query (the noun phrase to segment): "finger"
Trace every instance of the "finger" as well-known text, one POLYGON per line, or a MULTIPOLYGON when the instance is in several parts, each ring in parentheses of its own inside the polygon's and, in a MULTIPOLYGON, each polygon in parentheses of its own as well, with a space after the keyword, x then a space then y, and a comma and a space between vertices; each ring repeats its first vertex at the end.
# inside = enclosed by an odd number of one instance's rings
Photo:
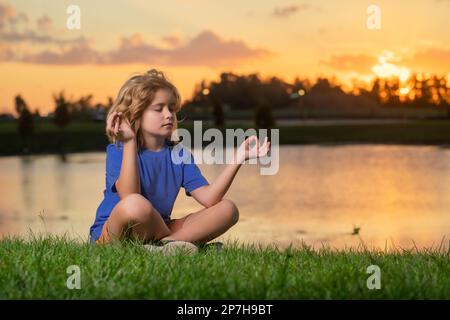
POLYGON ((250 143, 252 147, 258 144, 258 140, 256 136, 254 135, 250 137, 249 138, 249 145, 250 147, 250 143), (255 144, 252 143, 254 142, 255 144))
POLYGON ((117 111, 116 114, 114 116, 112 123, 112 128, 114 129, 115 126, 117 122, 120 117, 119 113, 117 111))
POLYGON ((116 112, 112 112, 114 113, 110 114, 107 120, 107 130, 111 130, 114 118, 115 118, 116 112))
POLYGON ((124 115, 123 118, 124 122, 127 126, 131 128, 131 124, 128 118, 124 115))
POLYGON ((260 146, 259 140, 257 136, 254 136, 255 144, 255 145, 257 149, 258 150, 260 146))
POLYGON ((119 123, 118 128, 118 134, 120 134, 122 132, 123 118, 121 114, 118 119, 118 125, 119 123))
POLYGON ((249 147, 252 140, 253 136, 251 136, 246 139, 245 140, 243 144, 247 147, 248 145, 249 147))
POLYGON ((117 135, 119 129, 120 121, 120 117, 118 117, 115 123, 114 129, 114 133, 117 135))
POLYGON ((111 123, 108 128, 107 126, 107 133, 111 135, 115 134, 114 133, 113 130, 113 126, 111 123))
POLYGON ((113 113, 109 114, 107 118, 107 123, 110 123, 115 113, 114 111, 113 113))
POLYGON ((110 121, 114 121, 115 117, 116 118, 118 114, 117 110, 116 112, 113 112, 110 116, 110 121))
POLYGON ((263 156, 267 154, 269 150, 270 144, 270 142, 266 142, 268 143, 265 143, 263 147, 261 148, 260 152, 260 156, 263 156))

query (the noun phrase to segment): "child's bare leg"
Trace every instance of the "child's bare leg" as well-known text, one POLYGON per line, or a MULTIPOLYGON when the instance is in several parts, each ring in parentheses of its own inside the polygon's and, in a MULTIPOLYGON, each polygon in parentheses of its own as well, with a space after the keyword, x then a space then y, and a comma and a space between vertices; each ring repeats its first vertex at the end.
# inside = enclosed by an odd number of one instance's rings
POLYGON ((203 209, 197 212, 190 214, 183 218, 175 220, 173 227, 169 223, 169 227, 173 233, 163 238, 165 240, 179 240, 192 242, 198 244, 205 243, 223 234, 238 221, 239 215, 238 209, 234 203, 228 199, 224 199, 212 207, 203 209))
POLYGON ((113 209, 110 216, 106 222, 101 235, 98 241, 100 243, 106 243, 112 241, 120 240, 129 233, 134 237, 144 241, 157 240, 170 234, 170 231, 159 213, 146 198, 139 194, 133 193, 120 200, 118 204, 113 209))

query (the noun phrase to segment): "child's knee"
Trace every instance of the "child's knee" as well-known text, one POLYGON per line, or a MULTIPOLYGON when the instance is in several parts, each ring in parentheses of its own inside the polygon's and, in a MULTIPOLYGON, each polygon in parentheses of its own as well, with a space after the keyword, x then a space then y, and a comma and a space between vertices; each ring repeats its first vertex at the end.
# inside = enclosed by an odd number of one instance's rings
POLYGON ((153 208, 151 204, 146 198, 139 194, 134 193, 127 196, 121 201, 122 211, 124 215, 124 219, 128 222, 144 222, 150 219, 152 214, 153 208))
POLYGON ((224 206, 224 210, 226 213, 229 219, 229 222, 233 225, 237 223, 239 219, 239 212, 238 208, 234 202, 228 199, 223 199, 221 202, 222 206, 224 206))

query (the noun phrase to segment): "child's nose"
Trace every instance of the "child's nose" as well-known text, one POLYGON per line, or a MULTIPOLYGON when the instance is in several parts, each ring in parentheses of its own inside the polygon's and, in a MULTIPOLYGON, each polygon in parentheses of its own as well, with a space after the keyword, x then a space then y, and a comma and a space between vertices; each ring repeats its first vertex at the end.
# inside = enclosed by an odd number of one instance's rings
POLYGON ((167 108, 163 109, 165 110, 164 116, 167 118, 173 118, 173 115, 171 111, 167 108))

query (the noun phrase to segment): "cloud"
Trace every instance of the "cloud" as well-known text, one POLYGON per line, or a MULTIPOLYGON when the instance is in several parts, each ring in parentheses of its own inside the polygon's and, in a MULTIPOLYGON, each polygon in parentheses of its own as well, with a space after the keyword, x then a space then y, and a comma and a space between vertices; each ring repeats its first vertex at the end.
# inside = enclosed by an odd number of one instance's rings
POLYGON ((243 41, 229 40, 230 41, 223 40, 211 31, 203 31, 184 46, 176 48, 168 53, 168 63, 172 65, 190 65, 215 67, 228 65, 227 66, 238 64, 248 59, 259 58, 270 56, 272 53, 264 49, 253 49, 248 47, 243 41))
POLYGON ((46 33, 50 31, 51 30, 53 26, 53 22, 51 18, 46 14, 45 14, 37 20, 36 23, 39 30, 46 33))
POLYGON ((371 69, 377 63, 377 59, 375 57, 364 55, 334 55, 327 61, 320 61, 320 65, 325 65, 338 71, 352 71, 357 72, 363 74, 371 73, 371 69))
POLYGON ((275 8, 272 14, 274 17, 279 18, 287 18, 297 12, 304 11, 310 9, 310 6, 307 4, 303 4, 299 5, 291 5, 283 7, 279 7, 275 8))
POLYGON ((239 64, 248 59, 264 57, 271 55, 272 53, 264 49, 253 49, 248 47, 243 41, 229 40, 223 40, 211 31, 203 31, 184 45, 168 49, 162 48, 145 42, 141 34, 135 34, 128 37, 121 38, 119 47, 117 49, 104 52, 99 52, 89 46, 87 41, 72 45, 67 49, 62 49, 58 52, 48 50, 40 53, 25 56, 22 60, 29 63, 46 64, 82 64, 86 63, 101 64, 120 64, 133 63, 160 64, 176 66, 201 66, 216 67, 229 66, 239 64))
POLYGON ((29 63, 41 64, 58 65, 67 65, 90 64, 94 64, 102 62, 102 57, 86 43, 80 43, 82 44, 73 45, 68 49, 66 49, 58 53, 48 50, 35 54, 29 54, 20 59, 21 61, 29 63))
POLYGON ((74 44, 78 45, 82 42, 86 41, 86 39, 82 37, 73 39, 64 39, 46 35, 46 33, 50 31, 53 23, 50 17, 46 13, 38 19, 36 21, 39 33, 29 28, 29 18, 25 13, 16 11, 14 7, 8 4, 0 3, 0 41, 10 43, 15 43, 26 42, 42 44, 44 43, 61 45, 68 44, 74 44))
POLYGON ((181 40, 179 36, 175 35, 171 35, 169 36, 163 37, 162 40, 164 43, 172 47, 176 47, 180 45, 181 45, 181 40))
POLYGON ((450 49, 439 47, 431 47, 429 48, 415 53, 409 58, 405 58, 400 56, 396 56, 393 52, 386 51, 378 58, 371 56, 361 54, 359 55, 334 55, 327 61, 320 61, 320 64, 331 68, 338 71, 353 71, 362 74, 371 74, 375 65, 383 64, 390 65, 396 68, 407 68, 412 72, 430 72, 445 73, 450 72, 450 49), (380 60, 381 58, 384 62, 380 60))
POLYGON ((99 51, 91 46, 92 40, 82 37, 67 39, 61 38, 48 34, 53 29, 53 21, 46 13, 36 20, 37 31, 30 29, 28 22, 29 20, 25 13, 16 11, 15 7, 0 2, 0 43, 8 44, 1 47, 1 61, 21 61, 29 63, 54 65, 95 64, 121 64, 134 63, 159 64, 177 66, 207 66, 211 68, 237 65, 242 63, 246 60, 270 56, 272 53, 267 50, 259 48, 250 48, 243 40, 226 40, 207 30, 200 33, 190 40, 183 42, 180 36, 172 34, 162 38, 162 43, 156 44, 146 43, 142 35, 138 33, 130 36, 121 38, 117 47, 108 51, 99 51), (22 43, 38 44, 37 48, 43 44, 49 45, 42 51, 34 51, 20 55, 14 54, 13 47, 9 45, 22 43))
POLYGON ((5 3, 0 3, 0 30, 4 28, 6 23, 7 24, 10 21, 15 18, 16 14, 15 8, 5 3))
POLYGON ((115 50, 109 51, 98 55, 101 57, 98 63, 116 64, 137 63, 162 63, 166 54, 166 50, 157 47, 150 44, 146 44, 141 34, 135 34, 128 37, 123 37, 120 42, 120 46, 115 50))
POLYGON ((0 43, 0 61, 9 61, 13 59, 14 55, 12 50, 7 44, 1 43, 0 43))
POLYGON ((17 13, 15 8, 12 6, 6 3, 0 3, 0 31, 7 28, 14 29, 20 24, 27 24, 29 19, 27 15, 26 14, 21 12, 17 13))
POLYGON ((439 72, 450 72, 450 50, 441 48, 430 48, 430 49, 416 53, 412 59, 406 62, 413 68, 417 68, 439 72))
POLYGON ((26 30, 28 31, 20 32, 13 31, 9 32, 0 32, 0 41, 11 43, 29 42, 33 43, 44 44, 56 44, 60 45, 71 44, 78 44, 90 41, 90 40, 84 37, 81 37, 69 39, 64 39, 56 38, 52 36, 41 34, 39 34, 31 30, 26 30))

